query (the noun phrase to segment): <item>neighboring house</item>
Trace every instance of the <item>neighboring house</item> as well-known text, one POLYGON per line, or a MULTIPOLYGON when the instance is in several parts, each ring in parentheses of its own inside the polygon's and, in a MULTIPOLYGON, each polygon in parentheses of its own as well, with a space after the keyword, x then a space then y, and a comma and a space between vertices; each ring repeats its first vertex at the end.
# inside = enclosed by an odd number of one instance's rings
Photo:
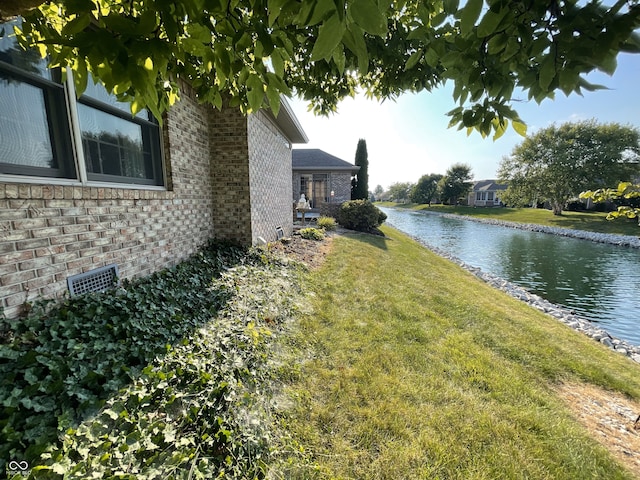
POLYGON ((474 183, 472 190, 468 197, 468 206, 479 206, 488 207, 501 206, 500 196, 503 191, 507 189, 507 185, 498 183, 496 180, 483 180, 474 183))
POLYGON ((132 118, 127 105, 120 104, 102 88, 90 84, 85 94, 76 99, 72 79, 63 82, 59 71, 46 69, 38 57, 21 51, 8 36, 0 38, 0 304, 8 318, 16 316, 24 302, 41 297, 58 297, 67 291, 67 277, 116 263, 121 278, 132 278, 146 275, 184 260, 212 238, 250 244, 277 239, 276 227, 282 227, 286 236, 292 232, 291 197, 291 144, 307 142, 307 137, 285 100, 277 117, 264 110, 246 117, 233 107, 216 110, 199 102, 187 83, 181 83, 181 98, 164 117, 162 127, 145 111, 132 118))
POLYGON ((293 190, 294 201, 297 201, 303 193, 314 209, 318 209, 322 203, 341 203, 351 199, 351 183, 353 178, 361 168, 318 149, 293 149, 292 154, 293 190))

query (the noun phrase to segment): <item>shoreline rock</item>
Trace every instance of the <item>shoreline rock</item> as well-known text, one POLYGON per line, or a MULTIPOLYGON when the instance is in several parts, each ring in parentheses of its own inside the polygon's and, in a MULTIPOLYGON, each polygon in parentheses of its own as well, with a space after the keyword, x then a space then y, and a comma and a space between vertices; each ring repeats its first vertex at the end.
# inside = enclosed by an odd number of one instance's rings
MULTIPOLYGON (((626 356, 640 364, 640 346, 634 345, 627 341, 614 337, 605 330, 567 308, 550 302, 543 298, 521 287, 495 275, 483 271, 479 268, 466 263, 442 249, 430 245, 421 239, 403 232, 436 254, 457 264, 491 286, 549 315, 573 329, 582 333, 616 352, 626 356)), ((523 224, 492 219, 481 219, 457 215, 432 212, 425 213, 450 217, 526 230, 577 238, 603 243, 634 248, 640 248, 640 237, 606 234, 529 224, 523 224)), ((396 228, 392 223, 387 223, 396 228)))

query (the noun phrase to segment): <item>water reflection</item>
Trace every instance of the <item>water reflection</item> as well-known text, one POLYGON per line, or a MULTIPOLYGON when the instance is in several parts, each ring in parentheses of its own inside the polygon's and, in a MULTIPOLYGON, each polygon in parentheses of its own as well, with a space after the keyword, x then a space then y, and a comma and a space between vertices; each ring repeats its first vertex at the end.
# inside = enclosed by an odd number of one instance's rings
POLYGON ((389 223, 431 245, 448 251, 466 263, 515 283, 555 303, 571 309, 582 316, 600 324, 613 335, 626 340, 636 345, 640 344, 640 251, 631 248, 600 244, 588 241, 502 227, 424 213, 389 209, 383 209, 388 216, 389 223))

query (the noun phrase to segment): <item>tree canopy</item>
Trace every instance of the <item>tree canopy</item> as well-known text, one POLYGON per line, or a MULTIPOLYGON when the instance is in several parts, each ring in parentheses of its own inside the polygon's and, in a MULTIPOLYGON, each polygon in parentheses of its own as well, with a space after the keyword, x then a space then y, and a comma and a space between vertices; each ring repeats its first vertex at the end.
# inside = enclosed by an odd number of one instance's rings
POLYGON ((37 46, 53 66, 70 66, 78 92, 82 92, 90 76, 99 80, 121 100, 130 102, 134 112, 148 106, 158 118, 178 97, 181 78, 191 83, 201 101, 220 107, 225 96, 246 113, 267 106, 278 112, 281 94, 297 93, 310 102, 316 113, 334 112, 339 101, 359 89, 378 99, 392 98, 403 92, 430 91, 452 81, 456 107, 449 113, 452 125, 500 137, 510 122, 521 134, 526 129, 509 102, 518 91, 539 102, 559 91, 569 94, 599 88, 583 79, 585 74, 596 69, 613 74, 618 52, 640 52, 640 38, 635 31, 640 25, 639 0, 618 0, 608 7, 598 1, 496 0, 201 0, 44 0, 7 1, 0 5, 0 19, 20 14, 24 21, 18 30, 23 46, 37 46))
POLYGON ((473 186, 471 182, 473 177, 470 165, 456 163, 449 168, 439 182, 438 189, 440 195, 443 201, 448 201, 450 205, 456 205, 459 199, 467 195, 473 186))
POLYGON ((404 202, 410 198, 411 191, 412 191, 415 185, 409 182, 396 182, 391 185, 388 189, 385 196, 391 201, 400 202, 404 202))
POLYGON ((638 160, 640 153, 640 133, 634 128, 613 123, 603 125, 591 120, 548 127, 527 138, 513 150, 511 156, 503 158, 498 171, 499 178, 510 186, 502 197, 505 202, 514 205, 548 201, 551 205, 554 214, 560 215, 568 200, 577 197, 581 191, 616 184, 621 181, 630 180, 632 175, 638 171, 638 160))
POLYGON ((430 204, 436 195, 438 188, 438 183, 444 176, 440 174, 429 174, 427 175, 423 175, 418 181, 411 193, 411 200, 413 203, 424 204, 430 204))

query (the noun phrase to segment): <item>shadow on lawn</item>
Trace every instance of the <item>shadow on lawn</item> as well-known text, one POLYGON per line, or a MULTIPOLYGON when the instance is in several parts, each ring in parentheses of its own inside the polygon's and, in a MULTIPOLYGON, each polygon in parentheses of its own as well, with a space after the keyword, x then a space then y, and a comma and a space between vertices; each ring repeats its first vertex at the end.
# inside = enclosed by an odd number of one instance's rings
POLYGON ((353 239, 367 244, 373 246, 382 250, 388 250, 387 243, 390 239, 380 232, 380 234, 374 234, 362 232, 352 231, 351 230, 344 234, 353 239))
POLYGON ((110 396, 139 377, 144 368, 176 344, 209 321, 232 297, 234 292, 228 288, 211 289, 212 280, 220 276, 223 271, 247 260, 247 249, 229 245, 211 244, 181 264, 133 282, 123 282, 123 286, 114 290, 71 298, 56 304, 49 303, 36 304, 25 318, 10 320, 0 316, 0 404, 0 472, 9 460, 33 462, 50 445, 58 441, 58 435, 96 413, 110 396))

